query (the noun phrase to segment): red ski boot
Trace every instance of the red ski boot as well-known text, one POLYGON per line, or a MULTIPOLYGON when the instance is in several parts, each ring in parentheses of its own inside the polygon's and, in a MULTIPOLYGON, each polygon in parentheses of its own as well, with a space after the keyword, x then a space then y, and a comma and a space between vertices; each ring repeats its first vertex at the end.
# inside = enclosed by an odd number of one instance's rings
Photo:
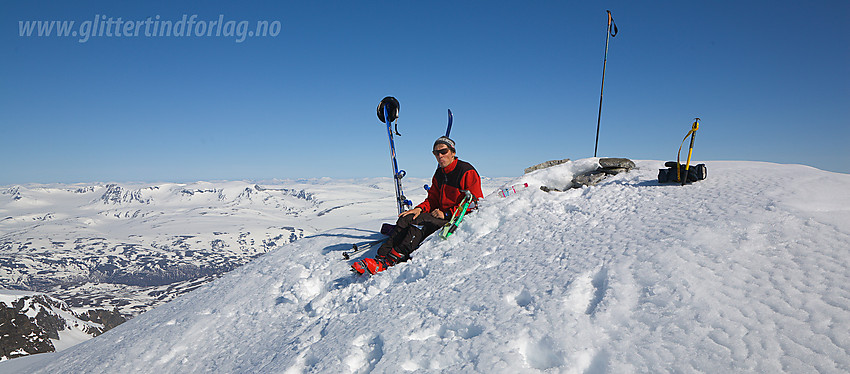
POLYGON ((387 256, 379 256, 375 259, 367 258, 357 262, 351 265, 353 271, 359 274, 364 274, 367 272, 374 274, 383 271, 399 262, 405 261, 407 260, 407 256, 401 254, 394 249, 393 248, 387 256))
POLYGON ((390 265, 386 264, 384 259, 377 259, 367 258, 362 260, 355 263, 351 266, 353 271, 359 274, 363 274, 367 272, 371 274, 375 274, 382 271, 386 270, 390 265))

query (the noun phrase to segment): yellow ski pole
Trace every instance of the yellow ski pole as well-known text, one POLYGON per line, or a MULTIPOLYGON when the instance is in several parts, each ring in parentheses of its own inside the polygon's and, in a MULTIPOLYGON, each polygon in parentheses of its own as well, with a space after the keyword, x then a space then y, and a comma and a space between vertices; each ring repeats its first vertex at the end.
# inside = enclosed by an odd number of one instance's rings
POLYGON ((685 174, 683 179, 682 177, 682 185, 686 184, 688 174, 690 159, 691 159, 695 136, 696 132, 699 128, 699 118, 695 118, 692 128, 690 132, 691 136, 688 155, 685 167, 685 174))

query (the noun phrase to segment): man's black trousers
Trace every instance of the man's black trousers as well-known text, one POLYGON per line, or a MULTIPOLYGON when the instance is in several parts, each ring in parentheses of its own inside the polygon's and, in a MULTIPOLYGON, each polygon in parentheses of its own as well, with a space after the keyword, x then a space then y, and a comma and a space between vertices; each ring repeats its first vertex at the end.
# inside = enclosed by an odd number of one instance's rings
POLYGON ((424 239, 444 226, 449 221, 445 219, 434 218, 431 214, 423 212, 414 219, 412 214, 401 217, 397 220, 396 226, 389 238, 378 250, 378 256, 387 256, 392 249, 407 257, 415 250, 417 249, 424 239))

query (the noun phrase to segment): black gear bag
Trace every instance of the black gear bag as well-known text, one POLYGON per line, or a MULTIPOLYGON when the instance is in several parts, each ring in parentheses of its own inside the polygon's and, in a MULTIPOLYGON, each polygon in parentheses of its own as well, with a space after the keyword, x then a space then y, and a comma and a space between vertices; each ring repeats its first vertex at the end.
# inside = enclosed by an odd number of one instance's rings
MULTIPOLYGON (((666 169, 659 169, 658 178, 659 183, 682 183, 679 179, 679 175, 685 176, 685 164, 680 164, 675 161, 670 161, 665 163, 666 169), (678 164, 679 172, 677 173, 676 167, 678 164)), ((688 168, 685 182, 690 183, 705 179, 707 175, 707 170, 705 164, 698 164, 696 165, 692 165, 688 168)))
POLYGON ((695 182, 706 178, 707 172, 705 164, 701 164, 690 166, 691 157, 693 149, 695 136, 700 124, 699 125, 700 118, 695 118, 690 130, 684 138, 677 153, 677 160, 664 163, 667 169, 659 169, 658 179, 659 183, 668 183, 675 182, 683 185, 687 183, 695 182), (681 150, 685 142, 690 136, 690 144, 687 157, 687 161, 684 165, 680 163, 681 150))

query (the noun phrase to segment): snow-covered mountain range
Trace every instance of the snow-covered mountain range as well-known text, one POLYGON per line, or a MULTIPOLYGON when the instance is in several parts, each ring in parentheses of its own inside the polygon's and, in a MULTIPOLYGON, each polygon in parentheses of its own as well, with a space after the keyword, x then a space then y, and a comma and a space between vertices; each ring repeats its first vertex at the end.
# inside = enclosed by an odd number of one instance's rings
MULTIPOLYGON (((82 313, 94 311, 130 318, 200 286, 262 254, 303 237, 373 217, 384 207, 392 205, 393 184, 388 177, 352 181, 323 179, 261 182, 202 182, 187 184, 165 184, 26 185, 0 188, 0 293, 8 296, 7 308, 19 293, 4 290, 44 292, 82 313)), ((423 180, 411 179, 411 197, 424 198, 423 180)), ((17 345, 8 352, 20 351, 17 345)), ((30 330, 22 329, 22 334, 29 334, 30 330)))
POLYGON ((315 229, 305 224, 294 226, 296 216, 321 209, 319 200, 302 189, 270 189, 245 183, 222 184, 198 183, 189 185, 124 186, 115 184, 87 186, 10 187, 0 193, 0 288, 43 291, 77 306, 111 309, 117 307, 126 315, 133 316, 160 302, 169 300, 180 293, 173 290, 189 290, 197 287, 200 280, 228 271, 279 245, 293 241, 315 229))
POLYGON ((708 179, 687 186, 661 185, 655 180, 662 161, 638 161, 638 169, 610 177, 596 186, 557 192, 540 191, 541 185, 563 190, 576 174, 598 167, 597 159, 585 159, 535 171, 504 183, 530 186, 503 198, 485 188, 486 197, 450 240, 427 239, 411 260, 374 276, 352 276, 340 254, 354 243, 378 239, 380 223, 393 219, 391 187, 376 189, 374 201, 337 208, 363 217, 318 227, 304 238, 279 247, 212 282, 141 315, 97 337, 59 353, 27 357, 0 363, 0 372, 26 371, 39 373, 220 372, 342 373, 455 372, 510 373, 539 372, 596 373, 662 372, 809 372, 842 373, 850 371, 850 208, 850 175, 826 172, 804 166, 749 162, 708 162, 708 179))

